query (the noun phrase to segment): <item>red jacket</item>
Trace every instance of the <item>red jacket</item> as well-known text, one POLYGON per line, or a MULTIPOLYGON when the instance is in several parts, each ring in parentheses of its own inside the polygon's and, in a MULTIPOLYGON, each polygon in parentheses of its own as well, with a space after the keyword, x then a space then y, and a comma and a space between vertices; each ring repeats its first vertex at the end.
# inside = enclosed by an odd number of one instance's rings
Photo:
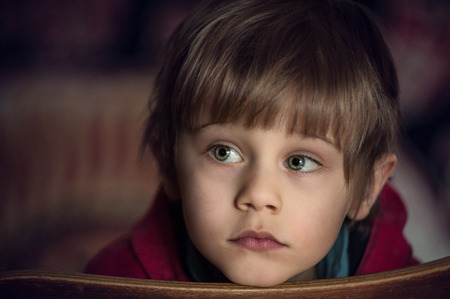
MULTIPOLYGON (((179 255, 170 206, 170 202, 160 195, 156 197, 154 205, 143 219, 137 225, 130 235, 113 243, 98 254, 90 261, 86 268, 86 273, 115 276, 163 280, 186 281, 191 280, 183 269, 179 255)), ((403 235, 403 230, 406 220, 406 210, 399 196, 390 186, 386 186, 380 195, 380 210, 374 221, 366 248, 354 275, 368 274, 415 265, 419 262, 412 255, 412 249, 403 235)))

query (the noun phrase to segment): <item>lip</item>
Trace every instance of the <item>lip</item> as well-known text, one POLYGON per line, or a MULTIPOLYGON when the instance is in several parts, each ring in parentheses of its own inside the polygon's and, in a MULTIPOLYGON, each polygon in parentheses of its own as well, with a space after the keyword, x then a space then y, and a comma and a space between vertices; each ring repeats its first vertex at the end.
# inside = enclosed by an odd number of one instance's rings
POLYGON ((266 251, 278 249, 287 247, 287 245, 283 243, 278 240, 271 234, 267 232, 245 231, 236 237, 229 240, 231 243, 249 250, 256 251, 266 251))

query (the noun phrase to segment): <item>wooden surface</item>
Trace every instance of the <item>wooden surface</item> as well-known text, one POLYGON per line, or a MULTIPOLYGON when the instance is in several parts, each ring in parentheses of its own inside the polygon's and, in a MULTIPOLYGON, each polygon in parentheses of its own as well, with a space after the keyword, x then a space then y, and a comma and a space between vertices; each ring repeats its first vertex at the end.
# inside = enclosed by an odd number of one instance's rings
POLYGON ((206 283, 193 283, 147 280, 112 277, 83 274, 70 274, 28 271, 17 271, 0 273, 0 298, 118 298, 199 298, 203 297, 226 298, 232 297, 247 298, 315 298, 319 297, 336 298, 348 297, 363 298, 398 297, 405 298, 450 298, 450 256, 445 258, 417 266, 375 274, 335 279, 327 279, 303 282, 293 282, 269 288, 262 288, 248 287, 232 284, 206 283))

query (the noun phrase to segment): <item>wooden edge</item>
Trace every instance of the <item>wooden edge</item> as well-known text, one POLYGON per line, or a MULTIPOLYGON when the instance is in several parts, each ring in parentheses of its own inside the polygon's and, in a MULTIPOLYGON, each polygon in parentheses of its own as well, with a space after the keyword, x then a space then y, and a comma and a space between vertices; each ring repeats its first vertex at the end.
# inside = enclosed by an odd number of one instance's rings
POLYGON ((67 286, 77 286, 74 290, 78 290, 80 294, 84 294, 90 290, 100 290, 117 291, 121 294, 149 294, 165 296, 180 294, 184 297, 193 297, 202 294, 213 294, 217 297, 235 295, 277 298, 280 294, 284 296, 289 295, 326 295, 331 297, 335 294, 372 295, 379 296, 383 295, 408 294, 416 295, 427 294, 445 295, 450 293, 450 256, 434 261, 415 266, 380 273, 343 278, 293 282, 288 282, 277 286, 266 288, 249 287, 228 283, 201 283, 151 280, 116 277, 77 273, 62 273, 27 270, 21 271, 12 271, 0 273, 0 295, 4 289, 10 290, 14 287, 39 291, 49 286, 65 286, 68 291, 67 286))

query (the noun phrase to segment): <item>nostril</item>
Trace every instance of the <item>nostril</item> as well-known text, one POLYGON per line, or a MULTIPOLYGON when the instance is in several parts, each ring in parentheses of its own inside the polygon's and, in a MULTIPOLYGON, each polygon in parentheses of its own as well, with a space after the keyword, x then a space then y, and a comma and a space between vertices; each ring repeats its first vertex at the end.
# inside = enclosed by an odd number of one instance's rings
POLYGON ((272 211, 275 211, 277 208, 275 206, 271 205, 266 205, 266 209, 267 208, 272 211))
POLYGON ((280 206, 276 203, 265 203, 259 202, 256 200, 238 200, 236 203, 236 207, 241 210, 249 212, 250 211, 269 211, 272 213, 278 212, 280 210, 280 206))

